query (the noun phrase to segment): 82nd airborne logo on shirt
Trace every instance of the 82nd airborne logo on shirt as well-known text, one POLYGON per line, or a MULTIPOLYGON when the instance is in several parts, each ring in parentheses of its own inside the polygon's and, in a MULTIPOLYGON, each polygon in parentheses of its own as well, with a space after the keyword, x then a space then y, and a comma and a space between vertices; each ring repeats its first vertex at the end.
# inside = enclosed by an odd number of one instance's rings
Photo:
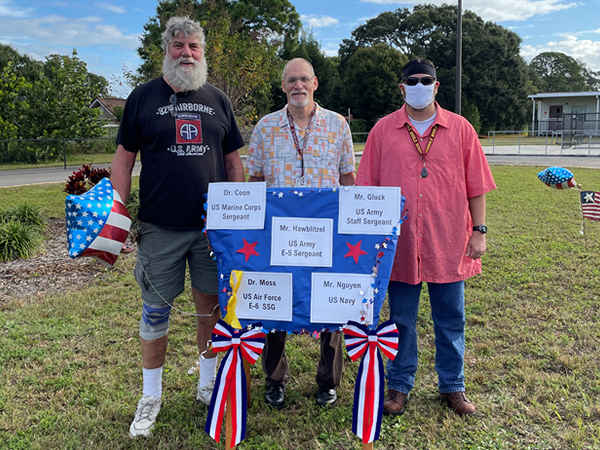
POLYGON ((176 144, 202 143, 202 132, 200 115, 191 113, 184 113, 178 112, 176 120, 176 144))

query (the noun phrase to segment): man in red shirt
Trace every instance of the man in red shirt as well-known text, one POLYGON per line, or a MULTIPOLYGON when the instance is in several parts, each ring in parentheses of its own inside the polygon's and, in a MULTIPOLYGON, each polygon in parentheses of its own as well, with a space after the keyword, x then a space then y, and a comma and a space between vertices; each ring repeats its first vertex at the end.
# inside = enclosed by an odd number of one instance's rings
POLYGON ((397 357, 387 364, 388 391, 384 404, 384 413, 391 415, 401 415, 413 386, 418 364, 417 336, 416 325, 422 283, 427 282, 434 325, 436 350, 435 365, 438 376, 438 386, 442 399, 459 415, 474 415, 477 408, 465 397, 464 372, 464 280, 481 272, 481 258, 486 251, 485 194, 496 187, 475 130, 466 119, 441 108, 434 100, 439 87, 434 64, 426 59, 414 59, 403 67, 401 89, 406 104, 399 110, 381 119, 370 132, 357 175, 357 185, 400 186, 406 201, 408 219, 402 224, 395 261, 388 290, 390 313, 400 332, 397 357))

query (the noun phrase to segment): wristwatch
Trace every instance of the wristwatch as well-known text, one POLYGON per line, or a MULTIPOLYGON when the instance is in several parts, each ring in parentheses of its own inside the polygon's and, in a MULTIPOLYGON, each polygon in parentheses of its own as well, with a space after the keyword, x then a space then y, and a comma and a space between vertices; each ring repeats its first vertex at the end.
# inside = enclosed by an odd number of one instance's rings
POLYGON ((478 225, 480 226, 475 226, 473 227, 473 231, 478 231, 483 234, 486 234, 487 232, 487 226, 485 225, 478 225))

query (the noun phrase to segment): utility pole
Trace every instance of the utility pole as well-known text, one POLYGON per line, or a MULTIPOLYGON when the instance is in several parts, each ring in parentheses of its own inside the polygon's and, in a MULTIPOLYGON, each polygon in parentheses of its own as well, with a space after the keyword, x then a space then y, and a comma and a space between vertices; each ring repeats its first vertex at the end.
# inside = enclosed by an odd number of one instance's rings
POLYGON ((462 0, 458 0, 457 28, 457 35, 456 58, 456 76, 455 113, 461 115, 461 101, 462 79, 462 0))

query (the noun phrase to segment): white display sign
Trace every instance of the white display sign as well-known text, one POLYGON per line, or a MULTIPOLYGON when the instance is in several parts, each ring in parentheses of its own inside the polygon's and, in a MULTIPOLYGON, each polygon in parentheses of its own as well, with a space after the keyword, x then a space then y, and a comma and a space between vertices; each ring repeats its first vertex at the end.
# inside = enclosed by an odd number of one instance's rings
POLYGON ((266 183, 262 182, 252 183, 242 183, 220 182, 218 183, 210 183, 208 189, 208 195, 206 225, 206 229, 264 229, 266 203, 266 183))
POLYGON ((339 203, 338 234, 347 234, 389 235, 396 226, 400 235, 401 197, 401 187, 353 187, 345 188, 340 190, 339 203))
POLYGON ((347 274, 318 272, 312 274, 311 303, 311 323, 335 323, 344 324, 350 320, 362 323, 372 324, 373 319, 373 308, 367 308, 362 299, 372 299, 371 276, 364 274, 347 274))
POLYGON ((253 319, 275 321, 291 321, 293 312, 293 296, 292 273, 252 272, 244 271, 240 285, 237 291, 237 299, 236 314, 239 319, 253 319))
POLYGON ((275 266, 295 266, 332 267, 333 218, 305 218, 283 217, 273 217, 272 222, 271 255, 270 265, 275 266))

